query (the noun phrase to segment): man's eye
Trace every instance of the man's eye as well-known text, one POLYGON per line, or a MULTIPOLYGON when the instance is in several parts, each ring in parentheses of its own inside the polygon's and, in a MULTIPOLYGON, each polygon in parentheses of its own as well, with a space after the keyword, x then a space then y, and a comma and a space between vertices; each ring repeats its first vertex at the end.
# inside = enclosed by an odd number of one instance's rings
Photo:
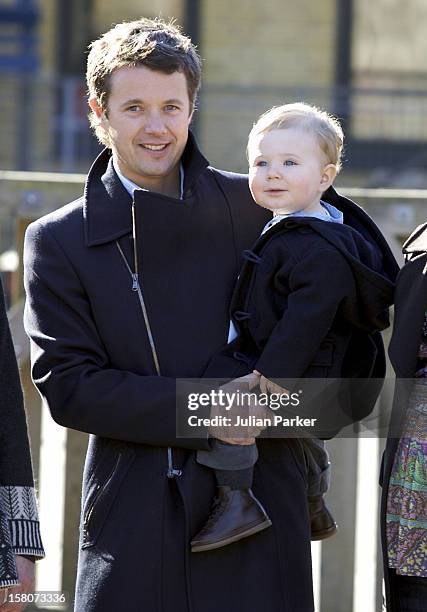
POLYGON ((267 164, 267 162, 263 160, 260 160, 255 163, 255 166, 261 167, 265 167, 267 164))
POLYGON ((175 111, 179 110, 179 107, 175 105, 166 105, 165 108, 166 111, 175 111))
POLYGON ((295 164, 297 163, 292 160, 285 160, 284 163, 285 166, 290 166, 297 165, 295 164))
POLYGON ((127 110, 131 112, 138 112, 142 110, 142 107, 138 105, 133 105, 127 108, 127 110))

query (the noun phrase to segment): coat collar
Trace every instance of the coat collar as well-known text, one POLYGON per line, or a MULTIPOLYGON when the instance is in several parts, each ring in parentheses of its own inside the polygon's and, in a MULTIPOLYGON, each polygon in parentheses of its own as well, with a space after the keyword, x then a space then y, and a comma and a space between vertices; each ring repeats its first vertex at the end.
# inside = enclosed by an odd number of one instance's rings
MULTIPOLYGON (((132 232, 132 215, 131 208, 132 200, 113 169, 110 149, 104 149, 95 160, 88 174, 85 186, 83 208, 85 240, 87 246, 93 246, 112 241, 132 232)), ((184 199, 190 196, 193 191, 198 179, 209 164, 199 149, 191 131, 182 158, 182 162, 184 170, 184 199)), ((153 198, 157 194, 152 192, 153 198)), ((174 198, 169 199, 175 202, 174 198)))
POLYGON ((427 223, 424 223, 416 228, 414 232, 410 236, 403 245, 402 251, 405 256, 412 253, 423 253, 427 252, 427 223))

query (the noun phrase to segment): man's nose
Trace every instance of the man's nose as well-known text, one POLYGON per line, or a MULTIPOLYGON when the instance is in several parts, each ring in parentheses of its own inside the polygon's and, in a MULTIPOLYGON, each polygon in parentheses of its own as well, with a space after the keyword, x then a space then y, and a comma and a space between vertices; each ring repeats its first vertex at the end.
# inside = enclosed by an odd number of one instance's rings
POLYGON ((160 133, 166 133, 166 127, 162 117, 161 117, 159 113, 151 113, 146 116, 146 120, 144 124, 144 131, 149 134, 160 133))

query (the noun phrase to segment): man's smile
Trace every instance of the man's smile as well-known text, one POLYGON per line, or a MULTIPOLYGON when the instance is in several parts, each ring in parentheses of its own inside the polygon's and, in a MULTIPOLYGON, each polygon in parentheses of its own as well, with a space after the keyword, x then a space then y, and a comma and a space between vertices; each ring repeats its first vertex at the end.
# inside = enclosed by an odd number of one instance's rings
POLYGON ((163 151, 169 144, 170 143, 158 144, 148 144, 140 143, 140 146, 144 148, 145 149, 152 151, 163 151))

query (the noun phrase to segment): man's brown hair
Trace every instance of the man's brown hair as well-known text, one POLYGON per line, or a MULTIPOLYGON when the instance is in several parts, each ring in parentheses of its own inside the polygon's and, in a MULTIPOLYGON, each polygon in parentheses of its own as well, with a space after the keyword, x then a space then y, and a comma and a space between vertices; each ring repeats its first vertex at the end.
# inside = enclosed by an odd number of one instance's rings
MULTIPOLYGON (((118 68, 143 66, 152 70, 170 74, 177 72, 182 72, 186 79, 191 111, 195 108, 196 101, 201 79, 201 60, 194 46, 189 38, 182 34, 181 29, 172 22, 167 23, 159 19, 142 18, 136 21, 119 23, 90 44, 90 51, 88 57, 86 78, 89 98, 95 98, 102 109, 106 112, 111 84, 110 80, 113 72, 118 68)), ((107 145, 105 132, 92 112, 89 117, 91 125, 97 137, 103 144, 107 145)))

